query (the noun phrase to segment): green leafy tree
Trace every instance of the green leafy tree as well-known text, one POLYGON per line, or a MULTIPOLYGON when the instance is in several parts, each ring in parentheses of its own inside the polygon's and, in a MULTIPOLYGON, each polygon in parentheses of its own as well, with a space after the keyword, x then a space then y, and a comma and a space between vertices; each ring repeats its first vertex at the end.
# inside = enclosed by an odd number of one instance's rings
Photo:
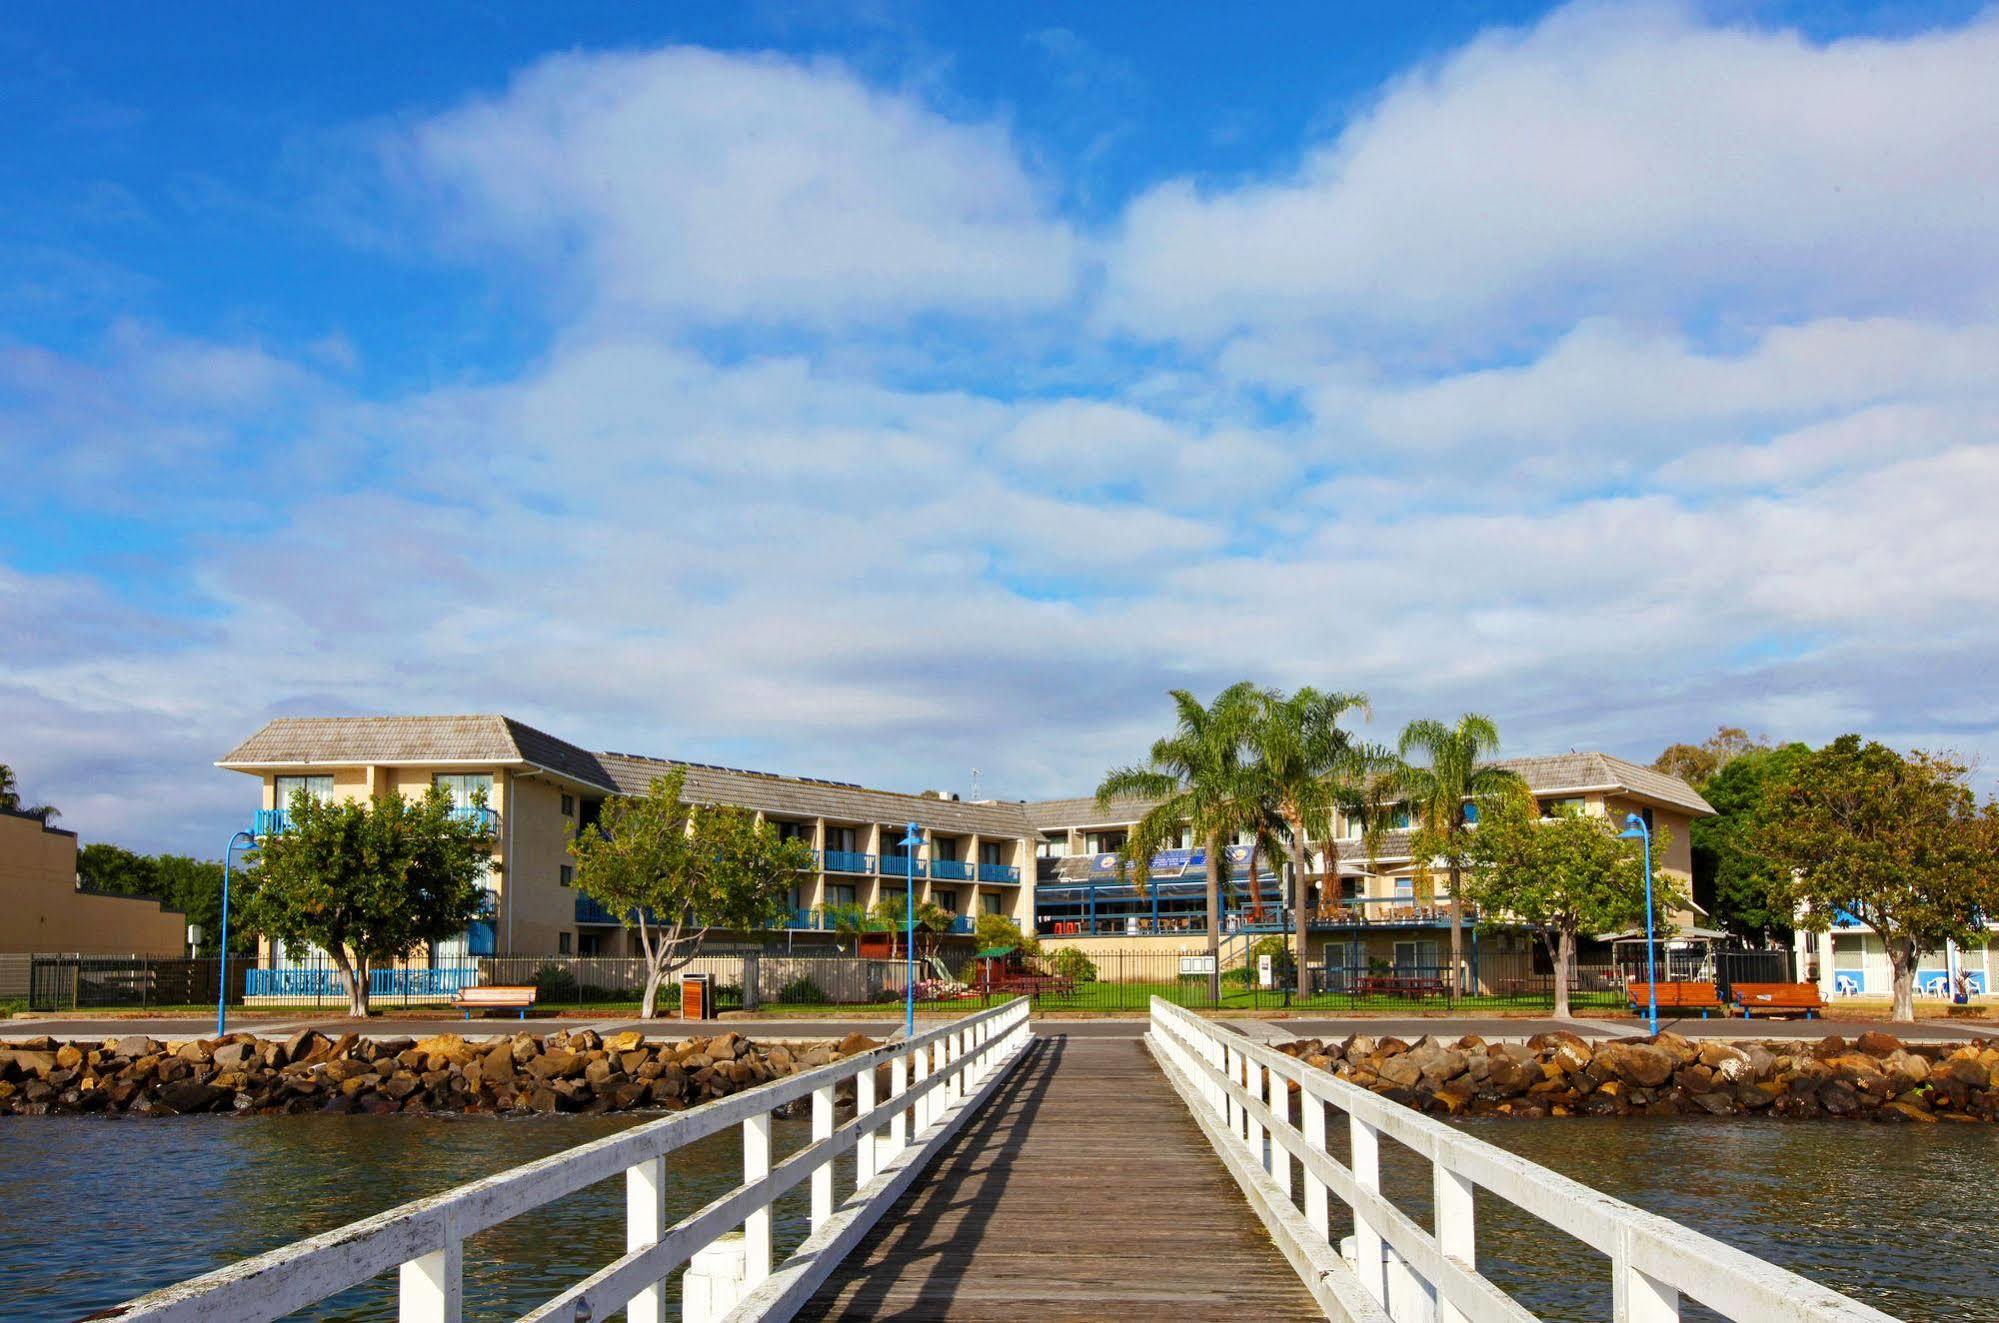
POLYGON ((1149 866, 1154 854, 1177 845, 1183 830, 1205 849, 1210 1001, 1219 1002, 1221 989, 1219 969, 1222 881, 1226 846, 1240 835, 1252 836, 1265 851, 1277 853, 1279 823, 1273 818, 1263 781, 1252 768, 1247 742, 1259 702, 1259 691, 1247 681, 1228 687, 1207 707, 1186 690, 1171 690, 1177 720, 1173 733, 1153 743, 1147 763, 1119 768, 1107 773, 1095 794, 1099 807, 1107 809, 1120 798, 1152 801, 1120 851, 1120 869, 1134 878, 1142 893, 1150 887, 1149 866))
POLYGON ((1986 940, 1980 916, 1999 914, 1999 808, 1989 802, 1981 810, 1966 780, 1968 766, 1952 757, 1916 751, 1906 755, 1848 733, 1819 750, 1798 757, 1765 794, 1751 835, 1757 852, 1773 864, 1778 881, 1769 889, 1773 903, 1802 909, 1801 925, 1824 933, 1842 912, 1870 926, 1883 942, 1893 974, 1893 1019, 1914 1020, 1913 979, 1920 957, 1952 943, 1977 946, 1986 940))
POLYGON ((80 847, 77 859, 78 876, 85 889, 107 895, 169 899, 154 859, 110 843, 94 842, 80 847))
POLYGON ((1040 956, 1041 948, 1037 938, 1024 932, 1012 917, 1002 914, 980 914, 974 925, 975 950, 987 950, 1011 947, 1016 949, 1024 956, 1033 957, 1040 956))
POLYGON ((860 934, 882 930, 881 926, 866 907, 855 903, 826 903, 817 907, 817 912, 829 929, 836 934, 836 946, 843 949, 850 943, 856 945, 860 934))
POLYGON ((1488 761, 1501 745, 1495 723, 1481 714, 1463 714, 1454 727, 1430 719, 1411 722, 1401 733, 1398 750, 1403 760, 1419 754, 1422 763, 1404 766, 1399 776, 1416 831, 1411 852, 1418 859, 1441 860, 1450 879, 1450 934, 1453 981, 1461 991, 1464 985, 1462 880, 1471 840, 1470 805, 1477 804, 1481 813, 1488 801, 1522 784, 1517 774, 1488 761))
MULTIPOLYGON (((949 931, 958 916, 929 900, 918 900, 915 909, 915 925, 917 930, 919 953, 926 958, 936 952, 938 938, 949 931)), ((906 933, 905 910, 905 895, 887 891, 874 908, 873 915, 879 925, 878 930, 898 934, 906 933)))
POLYGON ((607 800, 594 827, 576 832, 568 848, 576 861, 575 885, 638 934, 646 966, 641 1017, 655 1017, 660 983, 693 960, 712 929, 752 931, 776 926, 788 914, 790 888, 798 873, 813 866, 810 848, 802 841, 781 836, 775 826, 738 807, 683 804, 685 771, 677 768, 652 782, 646 794, 607 800))
POLYGON ((485 827, 454 817, 452 796, 436 787, 419 800, 386 793, 368 801, 323 802, 302 790, 291 799, 288 830, 263 839, 244 878, 243 911, 249 927, 292 949, 311 944, 325 950, 349 989, 351 1015, 368 1014, 368 971, 373 964, 394 960, 461 933, 487 902, 480 881, 491 853, 485 827))
MULTIPOLYGON (((1554 968, 1554 1015, 1569 1016, 1569 984, 1578 935, 1609 932, 1644 924, 1645 880, 1641 843, 1620 838, 1618 825, 1606 817, 1566 810, 1549 820, 1540 819, 1533 797, 1523 787, 1490 795, 1481 801, 1480 821, 1467 846, 1463 892, 1480 906, 1482 922, 1522 924, 1539 936, 1554 968)), ((1672 930, 1667 915, 1684 901, 1675 878, 1655 870, 1653 881, 1655 926, 1662 935, 1672 930)), ((1655 835, 1654 858, 1663 857, 1666 832, 1655 835)))
POLYGON ((1699 789, 1739 757, 1769 747, 1767 741, 1749 735, 1742 728, 1720 727, 1713 736, 1699 744, 1676 743, 1664 750, 1652 763, 1653 770, 1676 776, 1699 789))
POLYGON ((1810 753, 1808 745, 1793 743, 1771 748, 1751 748, 1731 758, 1696 788, 1715 810, 1715 816, 1696 819, 1689 830, 1694 898, 1715 924, 1757 945, 1788 940, 1794 922, 1790 906, 1773 902, 1772 893, 1783 881, 1777 866, 1757 851, 1753 829, 1769 787, 1787 776, 1800 758, 1810 753))
POLYGON ((0 762, 0 811, 16 812, 40 819, 46 824, 50 820, 60 817, 60 812, 51 805, 23 806, 19 785, 11 768, 6 764, 0 762))
POLYGON ((1259 691, 1247 735, 1252 770, 1260 779, 1265 797, 1288 838, 1297 958, 1285 965, 1300 997, 1305 996, 1310 908, 1307 891, 1308 841, 1315 837, 1325 843, 1325 894, 1332 895, 1338 855, 1333 825, 1340 810, 1358 815, 1363 811, 1361 787, 1388 763, 1387 751, 1364 745, 1339 724, 1351 713, 1368 711, 1364 693, 1323 692, 1307 686, 1288 696, 1277 690, 1259 691))

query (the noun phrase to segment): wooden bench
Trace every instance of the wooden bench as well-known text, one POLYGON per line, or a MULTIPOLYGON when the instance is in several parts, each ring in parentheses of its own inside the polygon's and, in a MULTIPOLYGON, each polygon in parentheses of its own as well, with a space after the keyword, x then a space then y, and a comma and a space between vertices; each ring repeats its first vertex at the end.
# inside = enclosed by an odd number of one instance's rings
POLYGON ((1709 1018, 1710 1011, 1723 1009, 1715 983, 1690 981, 1661 982, 1653 986, 1634 980, 1626 985, 1627 999, 1634 1013, 1644 1013, 1648 1008, 1655 993, 1658 1010, 1684 1012, 1698 1010, 1703 1019, 1709 1018))
POLYGON ((469 1019, 473 1010, 516 1010, 519 1018, 524 1019, 526 1010, 536 1002, 537 988, 533 986, 474 986, 459 989, 454 995, 452 1005, 464 1012, 464 1018, 469 1019))
POLYGON ((1799 1014, 1812 1019, 1825 1008, 1818 986, 1812 983, 1738 983, 1731 987, 1731 999, 1743 1012, 1745 1018, 1752 1018, 1755 1012, 1780 1015, 1799 1014))

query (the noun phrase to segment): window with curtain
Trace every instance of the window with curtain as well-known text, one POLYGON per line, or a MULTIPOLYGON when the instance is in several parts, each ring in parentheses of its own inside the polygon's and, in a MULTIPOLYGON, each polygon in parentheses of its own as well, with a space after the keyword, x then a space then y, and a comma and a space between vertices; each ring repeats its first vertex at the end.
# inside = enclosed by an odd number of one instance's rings
POLYGON ((433 776, 433 784, 444 789, 450 794, 455 807, 463 808, 474 806, 476 794, 487 804, 491 805, 492 776, 486 773, 464 774, 450 774, 440 773, 433 776))
POLYGON ((331 802, 334 796, 334 783, 332 775, 295 775, 274 777, 275 807, 288 808, 294 796, 300 790, 322 803, 331 802))

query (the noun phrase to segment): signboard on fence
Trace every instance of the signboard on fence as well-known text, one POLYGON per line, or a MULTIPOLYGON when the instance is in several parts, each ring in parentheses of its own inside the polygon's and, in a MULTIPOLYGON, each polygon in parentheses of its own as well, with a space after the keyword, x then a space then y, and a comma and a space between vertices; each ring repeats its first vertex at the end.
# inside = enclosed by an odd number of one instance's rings
POLYGON ((1207 976, 1213 974, 1216 968, 1216 957, 1209 955, 1184 955, 1179 958, 1179 974, 1184 977, 1191 976, 1207 976))
POLYGON ((1259 987, 1269 988, 1274 986, 1274 971, 1273 956, 1269 953, 1263 953, 1258 958, 1258 971, 1259 987))

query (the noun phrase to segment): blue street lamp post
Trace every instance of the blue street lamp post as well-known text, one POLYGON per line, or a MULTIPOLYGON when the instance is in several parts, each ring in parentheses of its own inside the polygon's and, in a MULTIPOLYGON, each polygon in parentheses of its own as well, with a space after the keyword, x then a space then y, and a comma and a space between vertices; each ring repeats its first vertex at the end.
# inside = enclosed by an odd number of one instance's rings
POLYGON ((1620 834, 1621 838, 1642 840, 1645 884, 1648 993, 1648 1020, 1649 1032, 1656 1036, 1659 1031, 1654 931, 1653 876, 1651 857, 1651 838, 1649 826, 1638 813, 1627 814, 1625 829, 1620 834))
POLYGON ((229 904, 229 886, 231 857, 240 840, 254 847, 256 838, 249 831, 239 830, 233 835, 225 849, 225 861, 222 890, 219 977, 216 1032, 218 1038, 225 1033, 227 984, 227 951, 229 904))
POLYGON ((907 834, 901 842, 907 856, 907 888, 905 909, 906 997, 905 1038, 914 1036, 915 971, 913 946, 915 925, 914 906, 914 885, 916 873, 917 853, 922 844, 921 827, 912 821, 907 826, 907 834))

